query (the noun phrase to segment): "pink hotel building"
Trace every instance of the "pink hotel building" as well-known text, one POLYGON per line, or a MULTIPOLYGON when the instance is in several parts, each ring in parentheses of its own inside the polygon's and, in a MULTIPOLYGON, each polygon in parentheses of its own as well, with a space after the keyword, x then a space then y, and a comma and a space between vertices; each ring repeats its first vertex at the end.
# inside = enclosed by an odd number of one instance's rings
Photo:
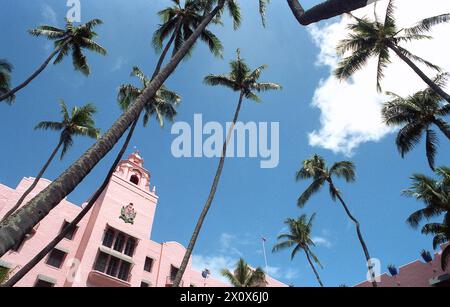
MULTIPOLYGON (((93 208, 73 232, 67 235, 65 239, 16 285, 28 287, 104 287, 171 287, 176 274, 185 252, 185 247, 176 242, 158 243, 150 240, 158 199, 155 187, 150 186, 150 174, 143 166, 143 160, 138 153, 134 153, 120 163, 107 188, 97 201, 93 208)), ((0 258, 0 268, 8 269, 13 273, 27 262, 35 255, 54 237, 59 233, 65 224, 71 221, 81 211, 80 207, 64 200, 47 216, 21 244, 0 258)), ((16 203, 21 194, 33 183, 34 178, 24 178, 15 189, 0 184, 0 218, 16 203)), ((182 281, 183 287, 223 287, 228 285, 202 272, 193 269, 191 260, 182 281)), ((51 182, 42 178, 30 197, 34 196, 51 182)), ((267 286, 287 286, 268 276, 267 276, 267 286)))

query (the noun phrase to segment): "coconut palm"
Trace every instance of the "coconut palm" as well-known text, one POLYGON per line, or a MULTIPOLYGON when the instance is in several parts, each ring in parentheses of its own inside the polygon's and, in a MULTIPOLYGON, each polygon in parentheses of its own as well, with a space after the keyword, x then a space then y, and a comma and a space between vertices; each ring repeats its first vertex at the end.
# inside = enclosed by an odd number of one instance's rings
POLYGON ((378 57, 377 78, 377 89, 381 92, 381 81, 384 76, 384 70, 391 61, 391 50, 401 59, 414 70, 419 77, 434 91, 444 99, 450 102, 450 96, 437 84, 426 75, 415 63, 425 64, 424 65, 439 72, 442 70, 439 67, 416 55, 401 46, 401 43, 433 38, 426 33, 431 30, 433 26, 450 21, 450 14, 444 14, 419 21, 414 27, 398 29, 394 15, 395 10, 394 1, 390 0, 387 9, 384 22, 379 22, 377 18, 371 20, 365 17, 361 18, 355 17, 356 21, 348 26, 350 33, 348 37, 340 42, 336 49, 339 55, 343 56, 350 52, 351 54, 343 58, 339 63, 335 73, 336 77, 343 80, 347 79, 352 76, 355 72, 363 68, 370 58, 374 57, 378 57))
MULTIPOLYGON (((203 18, 204 6, 202 1, 194 0, 186 0, 183 7, 180 0, 171 0, 175 4, 158 12, 162 23, 154 33, 153 36, 152 41, 154 48, 158 51, 162 50, 162 54, 165 56, 172 47, 172 55, 176 54, 187 39, 191 35, 201 22, 203 18), (163 50, 163 42, 167 39, 169 39, 167 43, 163 50)), ((204 29, 200 36, 200 40, 206 43, 214 55, 220 57, 222 56, 223 47, 219 39, 208 29, 204 29)), ((217 17, 211 22, 216 24, 221 22, 217 17)), ((159 61, 158 67, 162 67, 163 61, 159 61)))
POLYGON ((289 218, 284 222, 289 229, 289 233, 285 233, 278 236, 278 243, 273 248, 272 252, 277 252, 285 249, 292 248, 291 259, 292 261, 299 251, 303 251, 305 253, 307 260, 313 271, 320 286, 324 286, 316 269, 314 263, 322 267, 316 255, 311 250, 311 246, 315 246, 311 236, 313 224, 316 214, 313 214, 309 219, 307 215, 303 214, 297 219, 289 218))
POLYGON ((38 223, 69 194, 72 192, 95 167, 112 149, 117 143, 125 132, 136 123, 139 116, 146 103, 155 95, 157 91, 171 75, 201 35, 203 31, 212 21, 223 8, 227 0, 214 0, 217 4, 211 11, 205 10, 204 17, 202 21, 193 33, 186 41, 181 48, 171 59, 167 64, 155 77, 142 94, 128 110, 120 116, 100 139, 62 174, 34 198, 16 212, 17 218, 13 219, 9 218, 0 224, 0 257, 4 255, 8 250, 20 242, 31 230, 38 223), (29 214, 35 210, 41 213, 38 215, 29 214))
POLYGON ((303 8, 299 2, 299 0, 286 0, 293 14, 297 20, 301 25, 307 25, 326 19, 338 16, 366 6, 379 0, 328 0, 321 3, 306 11, 303 8))
POLYGON ((7 99, 29 84, 33 80, 47 67, 50 62, 54 59, 53 64, 59 64, 71 52, 74 69, 81 72, 86 76, 90 74, 90 68, 87 62, 87 58, 84 53, 84 49, 103 55, 107 53, 104 48, 94 41, 98 34, 92 30, 103 22, 98 19, 94 19, 86 23, 75 27, 72 22, 66 20, 66 27, 63 29, 48 25, 41 26, 35 29, 29 30, 30 34, 37 37, 43 36, 50 40, 54 40, 54 50, 37 70, 28 78, 22 83, 4 95, 0 96, 0 101, 7 99))
MULTIPOLYGON (((425 207, 411 214, 407 221, 410 226, 417 229, 420 223, 424 220, 428 221, 439 217, 444 216, 443 223, 430 223, 425 225, 422 229, 422 233, 426 235, 434 235, 433 243, 434 249, 438 248, 440 244, 444 244, 450 240, 450 168, 446 167, 436 168, 435 173, 439 180, 420 174, 416 174, 412 176, 412 184, 410 188, 404 191, 403 195, 414 198, 424 203, 425 207)), ((445 270, 450 260, 450 246, 446 246, 441 257, 443 270, 445 270)))
POLYGON ((296 175, 297 182, 298 180, 312 179, 313 181, 310 185, 301 195, 298 200, 298 206, 303 207, 308 202, 312 195, 316 193, 327 183, 332 200, 336 201, 338 199, 350 219, 355 225, 358 239, 363 249, 370 272, 372 276, 372 283, 374 287, 377 287, 372 268, 371 258, 366 244, 361 233, 359 221, 353 216, 343 198, 340 191, 336 187, 333 180, 333 177, 341 178, 348 182, 355 182, 355 167, 353 163, 349 161, 343 161, 335 163, 328 169, 325 159, 319 155, 315 155, 302 163, 302 166, 296 175))
POLYGON ((267 284, 264 271, 260 268, 253 269, 249 267, 245 260, 241 258, 237 263, 234 272, 232 272, 227 269, 223 269, 221 272, 222 276, 226 277, 231 284, 235 287, 263 287, 267 284))
POLYGON ((62 99, 60 102, 62 120, 60 122, 48 121, 41 122, 34 128, 37 129, 60 131, 59 141, 51 154, 49 158, 41 169, 31 185, 23 194, 12 208, 7 212, 3 218, 4 221, 17 210, 23 202, 26 197, 32 192, 61 148, 61 161, 73 144, 73 136, 86 136, 94 139, 98 138, 100 133, 99 129, 95 128, 95 124, 93 116, 97 111, 93 104, 87 104, 81 107, 73 107, 70 114, 65 103, 62 99))
MULTIPOLYGON (((428 88, 405 98, 395 94, 389 93, 393 100, 384 104, 382 111, 383 119, 386 124, 392 126, 403 125, 397 136, 396 143, 399 151, 403 157, 417 145, 424 133, 426 138, 426 154, 430 168, 434 170, 435 166, 435 159, 438 143, 438 138, 436 133, 432 128, 433 124, 450 140, 450 127, 442 117, 450 115, 450 104, 444 104, 441 97, 430 88, 428 88)), ((438 76, 433 82, 440 86, 445 86, 446 74, 438 76)))
MULTIPOLYGON (((3 59, 0 59, 0 96, 4 95, 10 91, 11 71, 12 73, 13 66, 7 61, 3 59)), ((12 103, 15 97, 13 94, 6 99, 7 104, 8 103, 12 103)))
MULTIPOLYGON (((157 92, 155 96, 144 106, 144 126, 147 126, 148 122, 153 115, 155 115, 161 127, 163 127, 165 118, 173 120, 177 113, 175 107, 181 102, 181 97, 176 93, 168 89, 163 85, 157 92)), ((119 87, 118 100, 119 105, 124 112, 134 103, 151 81, 141 70, 139 67, 135 66, 130 75, 138 78, 141 83, 142 87, 138 88, 131 84, 124 84, 119 87)))
POLYGON ((237 60, 230 61, 231 73, 224 75, 209 75, 204 78, 204 84, 212 86, 223 86, 228 88, 235 92, 239 92, 239 98, 232 123, 223 146, 222 154, 220 160, 210 191, 209 195, 198 220, 187 249, 176 278, 174 282, 174 286, 178 286, 185 271, 199 234, 207 214, 212 204, 220 179, 223 169, 227 150, 227 146, 232 134, 239 116, 244 99, 252 100, 259 103, 261 100, 256 93, 272 90, 278 90, 282 87, 276 83, 268 82, 260 83, 259 80, 263 71, 267 68, 265 65, 259 67, 252 71, 240 56, 240 52, 238 48, 237 53, 237 60))

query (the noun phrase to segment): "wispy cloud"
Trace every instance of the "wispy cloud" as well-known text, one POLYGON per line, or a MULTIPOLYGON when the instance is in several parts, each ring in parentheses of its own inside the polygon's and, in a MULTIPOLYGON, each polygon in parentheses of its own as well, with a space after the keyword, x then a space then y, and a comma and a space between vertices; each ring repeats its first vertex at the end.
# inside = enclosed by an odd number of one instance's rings
POLYGON ((315 245, 324 247, 329 248, 333 247, 332 246, 332 244, 327 238, 319 236, 315 236, 317 237, 313 237, 312 240, 313 241, 315 245))
POLYGON ((45 22, 49 23, 52 25, 56 25, 58 24, 57 15, 55 11, 52 7, 47 4, 43 4, 41 10, 41 15, 45 22))
POLYGON ((111 72, 116 72, 121 70, 128 62, 124 57, 120 56, 114 62, 111 68, 111 72))
MULTIPOLYGON (((363 143, 379 141, 394 130, 385 126, 382 121, 381 112, 382 103, 386 100, 386 96, 376 92, 376 68, 377 64, 375 60, 370 61, 364 69, 356 73, 352 79, 341 82, 332 75, 338 61, 335 48, 339 41, 348 35, 347 25, 352 20, 348 17, 343 17, 340 21, 320 27, 316 26, 309 27, 309 31, 315 43, 320 49, 320 53, 317 59, 317 65, 327 67, 331 70, 328 77, 320 81, 313 99, 312 106, 321 110, 321 115, 320 119, 321 127, 309 134, 309 142, 311 146, 317 146, 350 156, 354 153, 355 149, 363 143)), ((443 67, 446 71, 450 71, 450 59, 445 48, 447 39, 450 35, 450 27, 445 25, 436 27, 432 33, 434 40, 425 40, 406 45, 410 51, 443 67)), ((401 95, 408 95, 426 86, 404 62, 392 55, 392 63, 385 71, 384 89, 395 92, 401 95)), ((399 28, 412 25, 421 19, 440 14, 448 11, 448 2, 439 0, 429 0, 425 7, 421 0, 397 1, 396 16, 399 28)), ((353 13, 357 16, 373 16, 373 5, 353 13)), ((382 17, 385 10, 387 1, 379 2, 378 9, 382 17)), ((424 69, 431 77, 436 73, 424 69)))

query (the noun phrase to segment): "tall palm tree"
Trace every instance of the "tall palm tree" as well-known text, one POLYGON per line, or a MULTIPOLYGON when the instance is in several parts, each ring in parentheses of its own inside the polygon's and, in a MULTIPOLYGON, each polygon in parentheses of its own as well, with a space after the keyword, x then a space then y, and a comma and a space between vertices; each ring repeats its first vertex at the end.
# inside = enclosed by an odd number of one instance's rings
MULTIPOLYGON (((172 47, 172 55, 176 54, 180 49, 184 43, 194 31, 202 21, 205 8, 205 2, 197 0, 186 0, 183 7, 180 0, 170 0, 175 4, 158 12, 161 19, 162 23, 154 33, 152 40, 153 45, 157 52, 162 50, 162 56, 157 65, 157 72, 162 67, 164 58, 172 47), (169 37, 168 43, 163 49, 163 42, 169 37)), ((223 46, 218 37, 214 35, 211 31, 205 28, 199 37, 201 41, 205 42, 213 54, 218 57, 222 57, 223 46)), ((235 5, 233 10, 235 26, 240 24, 240 14, 239 7, 235 5)), ((220 24, 220 18, 216 18, 211 22, 215 24, 220 24)), ((193 45, 188 55, 192 52, 193 45)), ((229 2, 234 4, 234 1, 229 2)))
POLYGON ((61 149, 61 161, 73 143, 73 136, 86 136, 94 139, 98 138, 100 133, 99 129, 95 128, 95 123, 93 116, 97 111, 93 104, 87 104, 81 107, 73 107, 70 114, 65 103, 62 99, 60 102, 62 120, 60 122, 48 121, 41 122, 34 128, 37 129, 60 131, 59 141, 51 154, 49 158, 41 169, 31 185, 22 195, 14 206, 7 212, 3 218, 3 221, 15 212, 21 205, 26 197, 32 192, 60 149, 61 149))
MULTIPOLYGON (((11 73, 13 69, 13 66, 7 61, 3 59, 0 59, 0 96, 1 96, 9 92, 10 90, 11 73)), ((12 103, 14 100, 15 96, 11 94, 6 101, 8 103, 12 103)))
POLYGON ((319 260, 315 254, 311 250, 311 246, 315 246, 311 236, 313 224, 316 214, 314 214, 308 219, 307 215, 303 214, 297 219, 288 218, 284 223, 286 224, 289 230, 289 233, 285 233, 278 236, 278 243, 273 248, 272 252, 276 252, 284 249, 293 248, 291 255, 291 259, 292 261, 299 251, 304 251, 309 264, 313 271, 320 286, 324 286, 316 269, 313 261, 321 267, 319 260))
POLYGON ((37 37, 43 36, 50 40, 54 40, 54 50, 43 63, 32 75, 19 85, 0 97, 0 101, 7 99, 29 84, 33 80, 47 67, 50 62, 54 59, 53 64, 59 64, 71 52, 74 69, 81 72, 86 76, 90 74, 90 70, 86 57, 84 53, 84 49, 104 55, 108 52, 94 40, 98 34, 94 32, 94 28, 103 22, 98 19, 94 19, 86 23, 75 27, 72 22, 66 19, 66 27, 63 29, 48 25, 41 26, 35 29, 29 30, 30 34, 37 37))
MULTIPOLYGON (((93 207, 97 200, 102 194, 110 182, 110 180, 125 152, 134 133, 138 120, 136 120, 132 125, 122 146, 101 185, 96 191, 82 210, 59 234, 32 259, 24 266, 11 278, 5 283, 4 287, 12 287, 19 281, 32 269, 51 251, 63 240, 68 233, 74 229, 77 225, 93 207)), ((176 114, 175 107, 181 102, 181 97, 174 92, 172 92, 162 86, 158 91, 155 97, 149 101, 145 107, 144 120, 144 127, 153 115, 154 115, 162 128, 164 124, 164 119, 173 120, 176 114)), ((133 105, 143 89, 137 88, 130 84, 126 84, 119 87, 118 100, 119 105, 124 112, 133 105)), ((142 84, 144 89, 151 80, 146 77, 138 67, 134 67, 131 75, 139 78, 142 84)))
POLYGON ((232 272, 227 269, 223 269, 221 272, 222 275, 228 279, 231 284, 235 287, 263 287, 267 284, 264 271, 260 268, 253 269, 249 267, 245 260, 241 258, 237 263, 234 272, 232 272))
MULTIPOLYGON (((148 122, 153 115, 155 115, 161 127, 164 127, 164 118, 171 120, 173 120, 177 113, 175 108, 181 101, 181 96, 174 92, 169 90, 163 85, 157 92, 155 96, 144 106, 144 126, 147 126, 148 122)), ((138 88, 131 84, 124 84, 119 87, 118 100, 119 105, 124 112, 134 103, 151 81, 141 70, 138 66, 132 68, 131 77, 137 77, 141 83, 142 87, 138 88)))
POLYGON ((343 161, 335 163, 328 169, 325 159, 319 155, 315 155, 309 159, 304 161, 300 170, 297 172, 296 177, 297 181, 307 179, 312 179, 313 181, 310 185, 301 195, 298 200, 298 206, 302 207, 306 204, 313 194, 317 193, 325 184, 328 184, 331 197, 333 201, 339 200, 350 220, 355 224, 358 238, 363 249, 368 267, 372 277, 372 283, 375 288, 377 285, 372 268, 371 258, 366 244, 361 233, 359 221, 353 216, 339 191, 334 184, 333 177, 341 178, 348 182, 355 182, 355 167, 353 163, 349 161, 343 161))
MULTIPOLYGON (((411 96, 404 98, 393 93, 389 93, 394 100, 386 103, 382 109, 382 113, 384 121, 387 125, 394 126, 402 125, 403 126, 399 132, 396 141, 398 149, 402 157, 416 146, 424 132, 426 136, 426 154, 430 168, 435 170, 435 159, 438 143, 437 133, 432 129, 433 124, 450 140, 450 127, 442 117, 450 115, 450 104, 446 104, 442 103, 442 98, 430 88, 418 92, 411 96)), ((445 86, 446 74, 438 76, 434 81, 439 86, 445 86)))
POLYGON ((299 0, 286 0, 294 16, 301 25, 308 25, 317 22, 321 20, 327 19, 341 15, 366 6, 370 4, 380 0, 331 0, 325 1, 321 3, 306 11, 303 8, 299 2, 299 0))
POLYGON ((437 66, 418 56, 413 54, 401 46, 401 43, 426 39, 432 39, 432 37, 425 34, 431 30, 433 26, 450 21, 450 14, 444 14, 420 20, 414 27, 398 29, 394 16, 395 10, 394 1, 390 0, 387 9, 384 22, 379 22, 378 18, 371 20, 365 17, 361 18, 355 17, 356 21, 348 26, 350 33, 348 37, 340 42, 336 49, 339 55, 344 56, 348 51, 352 53, 348 56, 343 58, 335 71, 335 75, 340 79, 347 79, 364 66, 371 57, 378 57, 377 80, 377 89, 381 92, 381 81, 384 76, 384 70, 391 61, 391 50, 401 59, 434 91, 444 99, 450 102, 450 95, 446 93, 443 89, 426 75, 414 62, 420 63, 430 68, 440 72, 442 70, 437 66))
MULTIPOLYGON (((415 212, 407 219, 407 223, 412 227, 417 229, 420 223, 424 220, 428 221, 439 217, 444 216, 442 223, 429 223, 423 226, 422 233, 426 235, 434 235, 433 244, 435 250, 439 245, 450 241, 450 168, 446 167, 442 167, 435 170, 436 175, 439 179, 437 180, 421 174, 415 174, 412 178, 412 184, 410 188, 404 191, 403 195, 414 198, 424 203, 425 207, 415 212)), ((450 245, 445 248, 441 257, 441 261, 442 269, 445 271, 450 260, 450 245)))
POLYGON ((16 219, 9 218, 0 225, 0 257, 4 255, 7 251, 20 242, 31 230, 34 226, 38 223, 70 193, 77 187, 88 174, 112 149, 117 143, 125 132, 136 123, 139 116, 146 103, 155 95, 157 91, 174 71, 201 35, 203 31, 224 7, 228 0, 214 0, 217 4, 211 11, 205 10, 203 21, 199 25, 193 33, 186 41, 180 50, 176 53, 162 70, 157 74, 153 80, 143 92, 141 96, 137 98, 135 103, 112 124, 109 130, 101 136, 99 140, 63 173, 46 188, 15 213, 16 219), (39 212, 38 216, 29 213, 31 212, 39 212))
POLYGON ((266 82, 262 83, 258 82, 262 73, 266 67, 265 65, 259 67, 252 71, 240 56, 240 52, 238 48, 237 53, 237 60, 230 61, 231 73, 224 75, 209 75, 204 78, 204 83, 213 86, 223 86, 228 88, 235 92, 239 92, 239 97, 233 120, 226 137, 226 140, 223 145, 222 154, 210 191, 209 195, 198 220, 187 249, 179 270, 174 282, 174 287, 178 286, 182 278, 196 243, 198 236, 208 212, 212 204, 220 179, 224 166, 228 143, 231 137, 240 113, 244 99, 249 99, 257 102, 261 101, 256 93, 272 90, 278 90, 282 87, 276 83, 266 82))

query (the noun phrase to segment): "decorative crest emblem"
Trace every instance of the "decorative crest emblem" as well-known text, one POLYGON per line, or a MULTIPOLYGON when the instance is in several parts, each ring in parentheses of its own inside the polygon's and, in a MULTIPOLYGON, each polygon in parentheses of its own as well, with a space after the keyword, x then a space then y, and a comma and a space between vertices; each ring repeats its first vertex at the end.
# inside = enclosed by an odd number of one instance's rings
POLYGON ((137 214, 132 203, 129 204, 129 205, 122 207, 121 212, 120 219, 121 219, 126 223, 130 224, 134 224, 134 221, 137 214))

